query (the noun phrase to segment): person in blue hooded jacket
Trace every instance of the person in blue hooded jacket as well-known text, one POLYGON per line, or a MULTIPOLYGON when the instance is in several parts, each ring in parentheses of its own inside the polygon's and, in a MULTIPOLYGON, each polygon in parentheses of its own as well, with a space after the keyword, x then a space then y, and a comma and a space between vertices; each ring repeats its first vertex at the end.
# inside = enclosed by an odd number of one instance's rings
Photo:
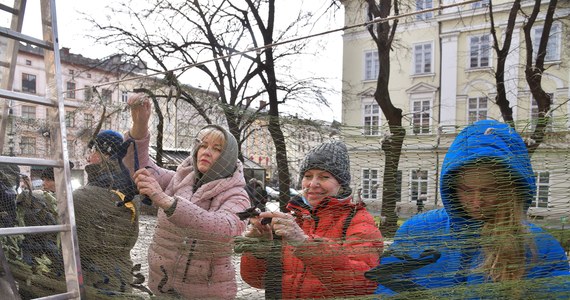
POLYGON ((562 247, 555 238, 524 218, 536 192, 536 187, 534 175, 525 143, 512 127, 496 121, 486 120, 474 123, 460 132, 448 150, 443 163, 440 181, 440 189, 444 208, 416 215, 404 223, 397 231, 393 243, 381 259, 379 266, 366 272, 366 277, 379 283, 376 294, 421 297, 431 296, 450 298, 515 298, 537 297, 566 298, 570 289, 569 262, 562 247))

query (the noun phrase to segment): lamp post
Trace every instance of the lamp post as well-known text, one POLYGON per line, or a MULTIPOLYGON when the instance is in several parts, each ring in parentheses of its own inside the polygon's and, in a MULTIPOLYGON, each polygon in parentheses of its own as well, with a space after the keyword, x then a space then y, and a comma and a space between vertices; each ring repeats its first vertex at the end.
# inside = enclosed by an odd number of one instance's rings
POLYGON ((9 131, 7 134, 8 138, 9 153, 7 154, 10 156, 15 156, 14 148, 15 146, 14 138, 15 134, 14 129, 14 121, 12 108, 10 108, 9 111, 8 121, 9 131))
POLYGON ((15 133, 11 131, 7 134, 8 136, 8 141, 9 151, 8 155, 12 157, 15 156, 14 149, 15 145, 14 138, 15 133))

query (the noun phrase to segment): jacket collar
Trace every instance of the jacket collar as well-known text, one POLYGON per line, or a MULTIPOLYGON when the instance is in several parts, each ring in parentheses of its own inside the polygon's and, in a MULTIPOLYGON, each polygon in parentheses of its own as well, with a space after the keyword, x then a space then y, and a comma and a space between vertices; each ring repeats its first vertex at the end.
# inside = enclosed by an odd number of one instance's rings
POLYGON ((352 196, 343 199, 339 199, 334 197, 327 197, 322 200, 316 207, 311 207, 304 202, 301 196, 293 196, 287 205, 287 209, 293 212, 294 214, 309 215, 319 212, 319 213, 332 210, 336 210, 340 207, 347 206, 353 206, 357 208, 363 207, 363 203, 358 203, 356 204, 352 203, 352 196))

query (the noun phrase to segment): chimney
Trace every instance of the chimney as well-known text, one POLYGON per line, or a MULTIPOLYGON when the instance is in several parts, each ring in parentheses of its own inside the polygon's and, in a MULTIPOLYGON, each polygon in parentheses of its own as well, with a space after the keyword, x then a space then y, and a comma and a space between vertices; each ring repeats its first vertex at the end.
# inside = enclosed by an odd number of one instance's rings
POLYGON ((62 47, 60 51, 61 53, 61 54, 65 55, 69 55, 70 53, 70 48, 66 47, 62 47))

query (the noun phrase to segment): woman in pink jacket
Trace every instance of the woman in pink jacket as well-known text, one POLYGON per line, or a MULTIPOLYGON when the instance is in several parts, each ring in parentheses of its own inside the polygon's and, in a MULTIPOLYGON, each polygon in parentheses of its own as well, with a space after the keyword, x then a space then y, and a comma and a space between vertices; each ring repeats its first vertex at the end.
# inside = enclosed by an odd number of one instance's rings
MULTIPOLYGON (((216 125, 208 125, 199 132, 190 157, 180 164, 175 172, 157 167, 148 157, 149 140, 148 123, 152 111, 150 103, 143 94, 136 94, 128 99, 134 124, 126 137, 135 140, 141 167, 133 176, 140 193, 148 196, 159 209, 156 229, 148 252, 149 272, 149 288, 159 297, 180 297, 186 299, 223 299, 234 298, 237 292, 234 267, 231 260, 233 237, 239 235, 244 231, 246 224, 237 217, 236 213, 245 210, 250 206, 241 164, 237 158, 238 151, 236 139, 226 130, 216 125)), ((124 162, 132 169, 134 151, 132 146, 124 162)))

